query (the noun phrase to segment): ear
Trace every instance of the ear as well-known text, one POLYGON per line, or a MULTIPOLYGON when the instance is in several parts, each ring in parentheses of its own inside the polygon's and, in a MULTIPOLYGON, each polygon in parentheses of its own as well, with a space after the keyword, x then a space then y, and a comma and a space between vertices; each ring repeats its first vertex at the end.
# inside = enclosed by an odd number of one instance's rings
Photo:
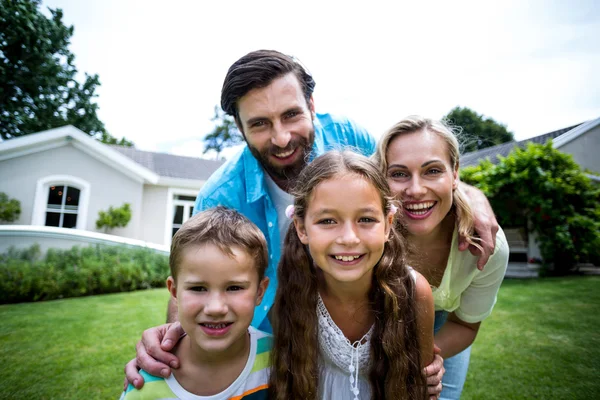
POLYGON ((394 220, 394 214, 393 214, 390 212, 389 212, 386 217, 386 221, 385 236, 386 238, 390 238, 389 237, 391 230, 392 225, 394 220))
POLYGON ((173 298, 173 299, 177 300, 177 290, 175 281, 173 277, 171 276, 170 275, 167 279, 166 284, 167 282, 167 287, 173 298))
POLYGON ((259 282, 256 299, 255 306, 257 306, 261 304, 263 298, 267 288, 269 284, 269 277, 264 277, 261 282, 259 282))
POLYGON ((311 113, 311 116, 313 120, 316 118, 316 115, 314 103, 314 99, 312 95, 311 96, 308 103, 308 107, 311 113))
POLYGON ((307 245, 308 245, 308 238, 306 232, 305 226, 303 221, 302 221, 296 217, 295 216, 293 220, 296 231, 296 232, 302 244, 307 245))

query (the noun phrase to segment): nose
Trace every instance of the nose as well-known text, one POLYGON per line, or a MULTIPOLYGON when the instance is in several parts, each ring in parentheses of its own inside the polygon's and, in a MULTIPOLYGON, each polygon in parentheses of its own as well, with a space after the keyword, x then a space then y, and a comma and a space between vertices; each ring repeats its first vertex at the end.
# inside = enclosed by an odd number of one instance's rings
POLYGON ((285 148, 289 143, 291 138, 291 134, 284 124, 278 123, 273 124, 273 130, 271 140, 272 144, 280 148, 285 148))
POLYGON ((341 231, 337 241, 340 245, 351 246, 356 245, 360 243, 360 239, 357 234, 356 230, 357 228, 354 223, 348 222, 341 227, 342 231, 341 231))
POLYGON ((421 180, 419 176, 413 176, 413 177, 408 185, 405 189, 405 194, 409 196, 409 197, 418 198, 423 195, 426 194, 427 189, 426 188, 421 181, 421 180))
POLYGON ((227 314, 228 310, 227 304, 222 294, 220 293, 212 293, 207 300, 204 309, 204 314, 214 316, 222 315, 227 314))

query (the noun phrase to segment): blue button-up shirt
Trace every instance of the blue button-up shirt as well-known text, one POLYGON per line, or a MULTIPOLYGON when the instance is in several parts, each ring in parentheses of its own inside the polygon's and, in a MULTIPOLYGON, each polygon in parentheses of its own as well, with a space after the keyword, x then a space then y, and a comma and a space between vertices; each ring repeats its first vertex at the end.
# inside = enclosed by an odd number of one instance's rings
MULTIPOLYGON (((268 192, 262 167, 246 146, 238 153, 214 172, 199 192, 194 209, 194 213, 220 205, 235 209, 244 215, 259 227, 266 237, 270 259, 266 274, 270 282, 261 304, 255 310, 252 326, 267 332, 272 331, 267 315, 274 301, 277 284, 277 275, 276 270, 281 254, 281 244, 277 212, 268 192)), ((315 136, 311 159, 329 150, 336 149, 341 150, 348 149, 360 152, 365 155, 371 155, 375 149, 375 142, 365 129, 344 118, 335 117, 329 114, 318 114, 314 120, 315 136)))

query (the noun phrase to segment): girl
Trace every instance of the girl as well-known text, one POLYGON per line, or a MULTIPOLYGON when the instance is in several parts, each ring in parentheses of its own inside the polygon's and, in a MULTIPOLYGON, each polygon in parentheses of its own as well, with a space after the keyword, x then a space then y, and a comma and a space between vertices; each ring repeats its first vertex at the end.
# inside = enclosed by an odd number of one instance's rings
POLYGON ((273 365, 270 381, 270 394, 276 399, 422 399, 427 397, 426 384, 420 370, 433 360, 433 301, 430 288, 424 277, 405 266, 402 240, 392 225, 396 208, 392 203, 387 182, 374 163, 362 156, 349 152, 329 152, 317 158, 302 171, 293 191, 294 205, 288 216, 294 218, 285 238, 283 255, 278 269, 279 284, 274 305, 274 334, 273 365))
POLYGON ((458 184, 459 150, 457 139, 451 130, 442 123, 417 116, 410 116, 396 124, 380 139, 375 158, 381 170, 386 176, 394 196, 402 201, 403 209, 402 223, 408 242, 408 263, 423 275, 432 286, 435 303, 435 343, 440 349, 446 371, 442 381, 443 387, 440 399, 459 399, 465 381, 470 355, 470 347, 475 339, 482 320, 490 315, 507 266, 509 250, 505 237, 501 229, 497 232, 494 252, 481 272, 476 268, 477 258, 467 251, 457 251, 458 236, 464 236, 470 244, 479 247, 481 242, 474 235, 472 212, 458 184))

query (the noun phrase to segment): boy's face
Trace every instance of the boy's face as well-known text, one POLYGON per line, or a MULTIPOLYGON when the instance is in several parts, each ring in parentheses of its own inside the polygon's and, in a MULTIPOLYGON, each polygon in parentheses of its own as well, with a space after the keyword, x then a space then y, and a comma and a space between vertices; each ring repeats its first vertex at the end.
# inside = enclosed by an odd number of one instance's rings
POLYGON ((237 346, 245 345, 247 329, 252 321, 255 306, 260 304, 268 283, 268 277, 259 282, 257 269, 251 256, 238 247, 231 247, 235 257, 231 257, 212 244, 190 246, 183 250, 176 283, 170 276, 167 283, 171 295, 177 300, 179 320, 184 330, 199 348, 201 352, 209 353, 235 351, 237 346))

